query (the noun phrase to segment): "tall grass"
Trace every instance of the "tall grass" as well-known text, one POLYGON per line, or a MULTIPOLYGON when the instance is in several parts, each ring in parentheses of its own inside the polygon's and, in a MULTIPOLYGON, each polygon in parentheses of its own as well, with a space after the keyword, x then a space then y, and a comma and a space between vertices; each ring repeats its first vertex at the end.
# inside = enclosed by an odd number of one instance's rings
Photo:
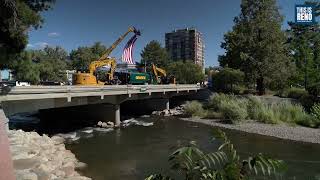
POLYGON ((224 119, 230 120, 232 122, 238 122, 247 118, 248 114, 247 113, 246 105, 247 101, 244 99, 238 98, 233 95, 217 94, 212 96, 211 96, 209 100, 208 107, 220 113, 224 119))
POLYGON ((253 96, 249 96, 248 98, 241 98, 233 95, 217 94, 209 98, 208 107, 212 110, 216 112, 221 114, 224 119, 227 119, 234 123, 245 119, 249 119, 258 121, 258 122, 275 124, 280 123, 297 124, 306 126, 311 127, 316 127, 320 125, 320 105, 314 108, 313 107, 314 111, 313 115, 306 113, 304 109, 300 104, 296 104, 289 101, 285 101, 276 103, 268 103, 264 100, 253 96))
POLYGON ((200 102, 196 101, 187 101, 184 106, 184 111, 187 116, 191 116, 204 117, 206 116, 206 110, 203 109, 203 105, 200 102))

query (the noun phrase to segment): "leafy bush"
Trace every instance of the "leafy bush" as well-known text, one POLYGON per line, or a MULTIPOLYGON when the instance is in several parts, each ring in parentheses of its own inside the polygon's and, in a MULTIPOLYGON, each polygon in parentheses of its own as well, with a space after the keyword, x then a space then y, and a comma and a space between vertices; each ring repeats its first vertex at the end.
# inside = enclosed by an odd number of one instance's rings
POLYGON ((313 95, 305 94, 307 95, 304 95, 300 98, 299 99, 300 104, 304 107, 306 111, 310 112, 311 109, 315 102, 317 102, 316 96, 315 98, 313 95))
POLYGON ((224 68, 219 72, 212 75, 212 79, 214 86, 213 86, 215 91, 220 92, 228 93, 239 94, 241 90, 241 87, 240 87, 243 82, 244 77, 244 73, 241 71, 236 69, 228 68, 224 68))
POLYGON ((298 99, 302 97, 303 95, 307 95, 309 93, 305 90, 300 88, 292 88, 288 89, 287 93, 287 97, 289 98, 298 99))
POLYGON ((307 90, 309 93, 310 94, 317 97, 318 96, 320 95, 320 83, 316 83, 311 85, 307 88, 307 90))
MULTIPOLYGON (((214 180, 231 180, 250 179, 255 177, 258 175, 268 177, 268 179, 279 179, 281 175, 285 172, 287 168, 284 162, 285 161, 273 159, 260 153, 256 155, 241 159, 238 153, 229 139, 223 131, 219 130, 214 132, 214 137, 222 141, 222 145, 214 152, 205 153, 192 143, 188 146, 182 147, 173 152, 169 157, 170 168, 184 177, 183 179, 192 180, 203 180, 207 179, 214 180)), ((174 180, 170 177, 159 174, 155 174, 147 177, 145 180, 174 180)))
POLYGON ((229 120, 234 123, 234 122, 238 122, 238 121, 246 119, 248 115, 247 112, 246 105, 244 105, 245 101, 238 100, 236 101, 223 101, 220 106, 219 108, 224 118, 229 120))
POLYGON ((184 106, 184 111, 186 115, 191 116, 195 116, 202 117, 206 116, 206 112, 203 108, 203 106, 200 102, 196 101, 187 101, 185 105, 184 106))
POLYGON ((313 118, 313 123, 314 127, 319 127, 320 125, 320 104, 318 103, 314 105, 311 109, 311 114, 313 118))
POLYGON ((238 98, 233 95, 228 95, 220 93, 221 94, 216 94, 210 97, 209 100, 208 107, 211 108, 215 111, 221 113, 222 117, 231 121, 231 122, 235 122, 241 120, 246 119, 247 115, 246 102, 247 104, 246 99, 244 99, 238 98))
POLYGON ((211 108, 216 111, 219 111, 222 102, 236 101, 238 98, 233 95, 230 95, 222 93, 217 93, 209 97, 208 107, 211 108))

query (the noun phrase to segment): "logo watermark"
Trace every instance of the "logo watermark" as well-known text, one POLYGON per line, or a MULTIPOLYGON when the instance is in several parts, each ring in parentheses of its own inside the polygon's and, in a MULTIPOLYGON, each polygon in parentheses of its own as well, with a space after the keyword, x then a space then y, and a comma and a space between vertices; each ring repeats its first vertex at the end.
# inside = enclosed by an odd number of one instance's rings
POLYGON ((315 11, 314 6, 308 5, 296 5, 295 8, 295 22, 298 24, 313 24, 315 23, 315 19, 314 12, 315 11))

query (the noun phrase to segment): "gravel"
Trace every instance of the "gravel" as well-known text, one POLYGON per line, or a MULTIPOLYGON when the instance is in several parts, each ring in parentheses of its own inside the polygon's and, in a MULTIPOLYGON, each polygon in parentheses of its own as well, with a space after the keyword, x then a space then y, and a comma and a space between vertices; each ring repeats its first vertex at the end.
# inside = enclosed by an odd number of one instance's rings
POLYGON ((298 126, 292 126, 285 124, 265 124, 252 121, 243 122, 238 124, 227 124, 223 123, 218 120, 207 119, 191 118, 180 118, 181 120, 200 123, 216 127, 220 127, 230 129, 237 130, 249 133, 253 133, 261 135, 269 136, 284 139, 303 142, 313 143, 320 144, 320 129, 316 129, 298 126))

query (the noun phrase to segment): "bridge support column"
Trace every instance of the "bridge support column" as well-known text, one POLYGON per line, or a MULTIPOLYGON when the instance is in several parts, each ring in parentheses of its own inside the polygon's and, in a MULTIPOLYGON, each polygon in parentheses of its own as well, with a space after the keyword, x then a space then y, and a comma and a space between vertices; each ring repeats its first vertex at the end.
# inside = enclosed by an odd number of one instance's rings
POLYGON ((166 105, 166 110, 170 110, 170 104, 169 99, 166 99, 166 103, 165 101, 166 105))
POLYGON ((114 106, 114 114, 115 112, 114 119, 115 117, 114 122, 116 127, 119 127, 121 122, 120 119, 120 106, 121 105, 117 104, 115 105, 114 106))

